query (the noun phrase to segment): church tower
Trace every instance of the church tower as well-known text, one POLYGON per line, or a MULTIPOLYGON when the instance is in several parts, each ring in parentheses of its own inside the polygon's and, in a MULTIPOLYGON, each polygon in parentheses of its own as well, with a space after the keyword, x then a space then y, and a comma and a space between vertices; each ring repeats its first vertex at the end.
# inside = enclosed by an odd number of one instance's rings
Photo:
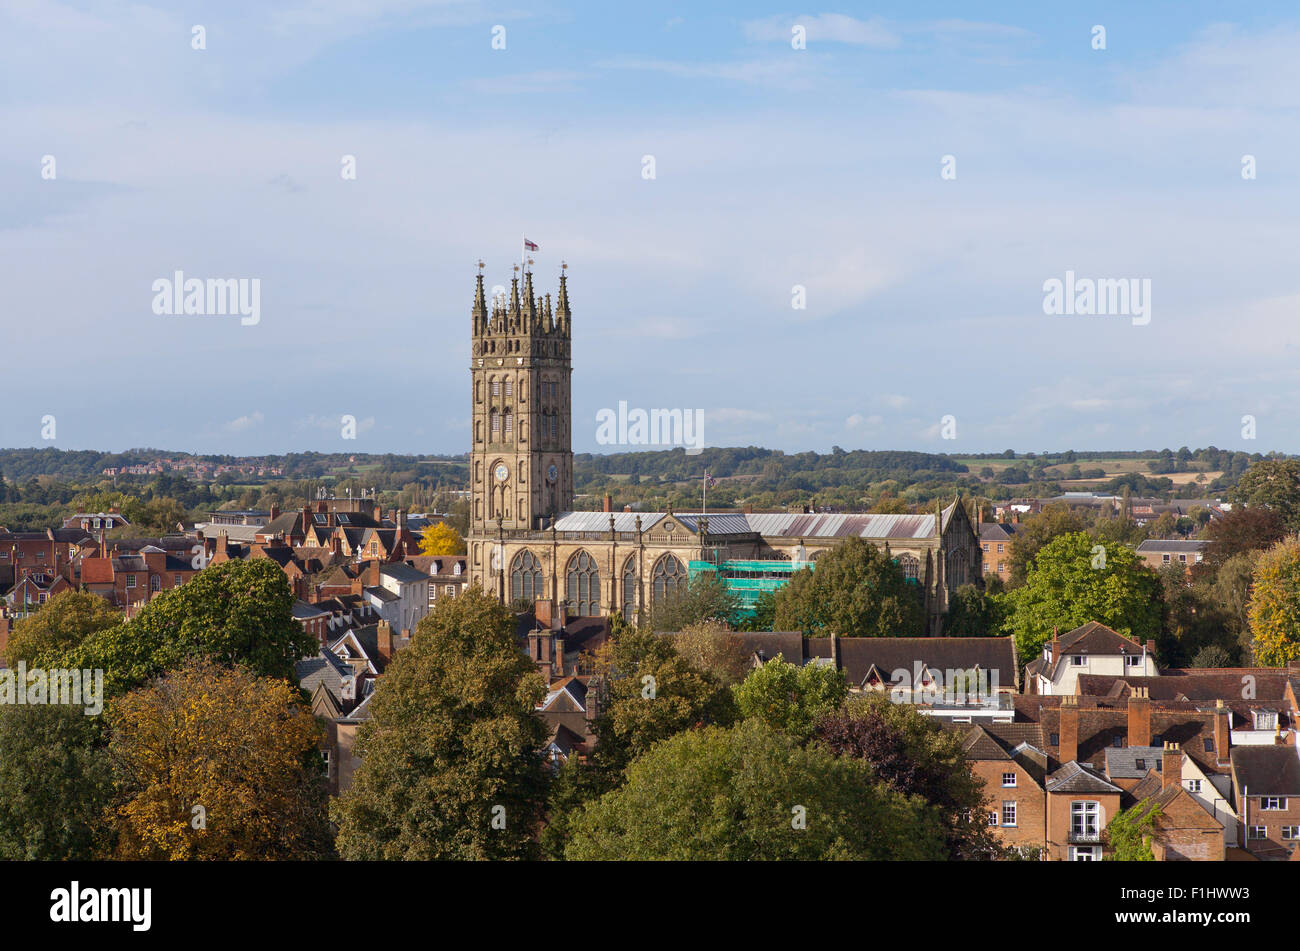
POLYGON ((562 269, 554 310, 549 292, 541 298, 534 295, 532 271, 525 269, 521 283, 516 265, 508 299, 504 292, 487 301, 481 261, 472 311, 472 422, 470 535, 480 543, 471 547, 471 575, 483 580, 488 591, 496 571, 485 550, 505 532, 547 529, 558 514, 571 510, 573 495, 573 462, 571 434, 571 327, 566 275, 562 269))

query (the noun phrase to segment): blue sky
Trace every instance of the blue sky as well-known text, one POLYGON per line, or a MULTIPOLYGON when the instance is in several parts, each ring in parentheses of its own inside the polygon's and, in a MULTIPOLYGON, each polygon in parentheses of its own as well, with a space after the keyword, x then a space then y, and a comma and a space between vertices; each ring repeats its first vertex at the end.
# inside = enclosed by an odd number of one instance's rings
POLYGON ((574 316, 574 450, 595 451, 596 412, 614 406, 703 408, 708 445, 763 445, 778 449, 903 448, 954 452, 1203 446, 1300 452, 1298 363, 1300 156, 1300 22, 1289 5, 1153 4, 881 4, 802 9, 756 4, 425 3, 414 0, 183 3, 0 1, 0 274, 6 306, 0 444, 112 449, 141 446, 236 454, 301 450, 458 453, 468 450, 469 315, 475 260, 484 259, 489 283, 507 283, 522 232, 538 243, 537 284, 553 291, 561 259, 568 261, 574 316), (154 315, 151 283, 180 269, 188 276, 259 278, 262 320, 154 315), (1151 321, 1043 314, 1043 283, 1066 274, 1151 280, 1151 321), (341 439, 341 415, 357 417, 357 439, 341 439), (341 156, 356 156, 357 180, 340 177, 341 156), (807 49, 791 49, 792 26, 806 27, 807 49), (1255 416, 1258 439, 1242 439, 1242 416, 1255 416), (41 440, 43 416, 56 417, 57 438, 41 440), (206 28, 206 50, 191 49, 193 25, 206 28), (793 286, 806 287, 807 309, 791 308, 793 286), (1255 156, 1257 178, 1242 179, 1242 156, 1255 156), (1106 27, 1106 50, 1092 49, 1093 26, 1106 27), (942 417, 955 417, 957 439, 942 439, 942 417), (505 26, 506 49, 492 50, 493 26, 505 26), (43 156, 55 156, 56 179, 41 178, 43 156), (940 177, 943 156, 955 157, 956 179, 940 177), (642 155, 655 156, 655 179, 642 178, 642 155))

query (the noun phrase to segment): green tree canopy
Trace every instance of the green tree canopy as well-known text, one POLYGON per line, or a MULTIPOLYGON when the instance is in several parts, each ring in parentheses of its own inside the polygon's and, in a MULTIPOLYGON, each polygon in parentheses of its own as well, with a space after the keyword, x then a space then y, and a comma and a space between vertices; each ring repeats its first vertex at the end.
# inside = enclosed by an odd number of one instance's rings
POLYGON ((315 654, 320 646, 292 616, 293 597, 285 573, 270 558, 244 561, 230 561, 206 568, 182 586, 157 594, 131 621, 92 633, 57 666, 105 669, 105 690, 113 695, 144 684, 193 654, 204 655, 229 666, 244 664, 257 676, 294 680, 293 665, 304 656, 315 654))
POLYGON ((760 667, 751 671, 744 681, 733 688, 738 710, 743 717, 759 719, 772 728, 784 731, 799 742, 804 742, 811 736, 817 722, 839 710, 846 698, 848 692, 843 673, 834 667, 815 664, 797 666, 785 661, 781 654, 760 667))
POLYGON ((528 858, 537 855, 535 832, 542 817, 548 776, 542 755, 547 730, 534 708, 546 695, 544 681, 514 641, 514 616, 475 585, 456 599, 439 599, 433 611, 422 619, 409 645, 394 656, 369 703, 371 717, 360 728, 356 750, 362 761, 350 789, 332 805, 339 854, 346 859, 470 860, 528 858))
POLYGON ((930 860, 944 857, 942 829, 932 811, 919 797, 907 797, 875 781, 862 761, 837 757, 823 748, 803 748, 791 737, 751 718, 732 728, 711 727, 685 732, 653 748, 630 766, 627 783, 590 804, 575 819, 566 857, 572 860, 930 860))
POLYGON ((21 659, 30 667, 58 667, 56 661, 78 646, 92 634, 114 627, 122 622, 122 615, 105 598, 87 592, 65 591, 54 596, 31 615, 18 621, 9 639, 5 653, 8 664, 13 668, 21 659))
POLYGON ((954 858, 988 857, 1001 852, 985 821, 987 793, 981 781, 970 771, 962 749, 962 733, 943 729, 936 720, 917 711, 911 704, 894 704, 885 695, 873 694, 852 698, 846 710, 821 719, 815 739, 837 755, 859 759, 869 767, 874 778, 900 793, 921 797, 933 807, 943 828, 947 853, 954 858))
POLYGON ((1072 532, 1055 538, 1040 550, 1029 570, 1026 584, 1005 595, 1010 612, 1002 633, 1015 635, 1021 661, 1033 660, 1057 627, 1063 633, 1091 621, 1101 622, 1121 634, 1143 641, 1160 636, 1162 621, 1161 588, 1159 579, 1130 548, 1114 544, 1096 545, 1084 532, 1072 532))
POLYGON ((776 595, 775 626, 778 630, 801 631, 810 636, 837 634, 847 636, 914 636, 924 631, 925 621, 922 596, 919 586, 910 584, 899 567, 878 548, 855 536, 820 556, 815 568, 799 570, 776 595))
POLYGON ((112 794, 111 772, 104 746, 103 719, 85 715, 83 708, 61 705, 2 705, 0 713, 0 860, 88 860, 98 857, 106 843, 102 815, 112 794))
POLYGON ((1233 500, 1244 504, 1248 507, 1266 507, 1279 515, 1290 532, 1300 531, 1300 459, 1263 459, 1252 464, 1241 477, 1232 493, 1233 500))

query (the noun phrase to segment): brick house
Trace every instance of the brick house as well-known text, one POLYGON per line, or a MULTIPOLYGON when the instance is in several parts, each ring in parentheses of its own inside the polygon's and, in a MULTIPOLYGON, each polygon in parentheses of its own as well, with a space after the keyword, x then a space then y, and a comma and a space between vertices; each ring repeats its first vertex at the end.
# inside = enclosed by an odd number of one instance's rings
POLYGON ((1050 860, 1099 861, 1103 858, 1104 842, 1103 832, 1108 822, 1119 812, 1122 791, 1093 766, 1071 760, 1049 775, 1046 782, 1046 857, 1050 860))
POLYGON ((1300 759, 1295 746, 1277 744, 1272 746, 1246 746, 1231 750, 1232 786, 1240 823, 1242 847, 1258 858, 1268 860, 1284 860, 1290 858, 1300 839, 1300 759))
POLYGON ((1048 761, 1042 750, 1041 726, 1034 724, 989 723, 972 726, 963 741, 963 752, 973 774, 983 782, 986 793, 987 822, 1002 845, 1018 848, 1042 848, 1046 840, 1046 803, 1044 786, 1048 761))
POLYGON ((1192 566, 1201 562, 1209 544, 1207 540, 1185 539, 1149 539, 1141 542, 1136 549, 1138 555, 1154 570, 1170 564, 1182 564, 1188 572, 1192 566))
POLYGON ((1155 812, 1149 844, 1155 861, 1223 861, 1226 853, 1223 822, 1210 812, 1201 798, 1189 791, 1182 778, 1184 766, 1188 762, 1177 743, 1168 743, 1158 751, 1157 768, 1150 769, 1142 780, 1126 792, 1121 802, 1125 809, 1133 809, 1139 817, 1155 812))
POLYGON ((1004 580, 1009 580, 1011 571, 1010 554, 1011 542, 1019 528, 1017 524, 996 522, 981 522, 979 535, 983 558, 983 570, 985 575, 995 575, 1004 580))

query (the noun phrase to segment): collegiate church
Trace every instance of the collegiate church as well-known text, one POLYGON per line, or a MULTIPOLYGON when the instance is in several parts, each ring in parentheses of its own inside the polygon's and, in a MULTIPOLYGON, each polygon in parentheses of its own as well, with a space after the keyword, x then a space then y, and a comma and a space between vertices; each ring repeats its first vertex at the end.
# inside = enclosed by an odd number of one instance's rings
POLYGON ((512 278, 510 294, 488 302, 480 263, 472 314, 472 424, 470 533, 467 540, 470 579, 508 603, 516 599, 551 599, 579 617, 621 613, 632 621, 660 600, 686 588, 690 561, 767 560, 808 561, 854 534, 886 550, 923 590, 929 634, 941 634, 950 594, 967 581, 982 583, 981 544, 964 506, 956 502, 927 514, 862 514, 573 512, 571 315, 566 273, 562 270, 556 300, 535 295, 531 270, 512 278))

